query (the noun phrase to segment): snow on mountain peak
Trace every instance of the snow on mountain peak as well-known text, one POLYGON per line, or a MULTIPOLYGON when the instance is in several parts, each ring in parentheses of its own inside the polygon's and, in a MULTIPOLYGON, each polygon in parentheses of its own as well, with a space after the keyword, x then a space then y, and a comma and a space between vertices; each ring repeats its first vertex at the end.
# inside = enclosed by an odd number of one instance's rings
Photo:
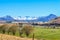
POLYGON ((34 20, 38 18, 36 17, 32 18, 34 17, 14 17, 15 20, 34 20))

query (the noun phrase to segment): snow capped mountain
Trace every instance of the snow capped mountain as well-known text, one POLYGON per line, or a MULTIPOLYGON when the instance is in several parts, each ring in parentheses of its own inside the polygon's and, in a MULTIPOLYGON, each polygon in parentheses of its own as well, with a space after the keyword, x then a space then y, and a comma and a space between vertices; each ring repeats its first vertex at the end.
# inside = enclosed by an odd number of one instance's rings
POLYGON ((57 17, 56 15, 52 14, 49 15, 44 17, 34 17, 36 16, 32 17, 30 16, 20 17, 22 16, 14 17, 8 16, 0 17, 0 20, 9 21, 15 21, 13 20, 20 21, 25 21, 29 22, 27 21, 32 22, 41 22, 39 21, 43 22, 47 22, 57 17))
POLYGON ((36 17, 32 17, 28 16, 30 17, 24 16, 26 17, 14 17, 15 20, 34 20, 38 18, 36 17))
POLYGON ((8 15, 7 16, 1 17, 0 16, 0 20, 7 21, 13 21, 14 19, 14 18, 8 15))
POLYGON ((57 16, 53 14, 51 14, 49 15, 44 17, 40 17, 37 19, 38 21, 47 22, 56 18, 57 18, 57 16))
POLYGON ((14 17, 15 20, 26 20, 26 17, 14 17))

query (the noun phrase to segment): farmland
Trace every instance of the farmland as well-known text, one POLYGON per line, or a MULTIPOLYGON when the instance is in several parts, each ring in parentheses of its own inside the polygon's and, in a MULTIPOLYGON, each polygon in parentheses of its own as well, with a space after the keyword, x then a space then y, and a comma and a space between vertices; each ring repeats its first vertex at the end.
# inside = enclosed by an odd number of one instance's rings
MULTIPOLYGON (((23 36, 24 39, 26 37, 27 38, 32 38, 33 36, 32 36, 34 32, 34 37, 34 38, 38 40, 60 40, 60 27, 59 29, 55 28, 54 29, 52 28, 42 28, 41 26, 37 26, 32 28, 35 30, 32 31, 28 37, 25 35, 25 34, 24 32, 22 36, 23 36)), ((10 35, 12 36, 12 35, 18 37, 20 37, 18 29, 15 33, 15 35, 13 35, 11 32, 8 34, 6 31, 5 34, 10 35)), ((0 34, 2 34, 1 32, 0 34)), ((33 39, 31 39, 31 40, 32 40, 33 39)))
POLYGON ((35 28, 34 32, 35 34, 35 38, 39 39, 40 40, 40 39, 47 40, 60 40, 60 29, 49 29, 41 28, 37 27, 38 28, 35 28))

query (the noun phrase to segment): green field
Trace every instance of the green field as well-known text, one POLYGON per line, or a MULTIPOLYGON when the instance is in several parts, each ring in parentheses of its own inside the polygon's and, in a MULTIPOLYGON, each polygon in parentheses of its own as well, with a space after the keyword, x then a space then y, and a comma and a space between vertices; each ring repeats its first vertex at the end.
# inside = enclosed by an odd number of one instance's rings
MULTIPOLYGON (((38 27, 34 27, 34 31, 28 36, 31 38, 32 38, 32 34, 34 33, 34 38, 38 39, 39 40, 60 40, 60 29, 54 28, 56 29, 50 28, 44 28, 38 27)), ((17 31, 15 36, 19 36, 19 32, 17 31)), ((26 37, 25 33, 24 35, 23 33, 23 37, 26 37)), ((11 33, 8 35, 13 35, 11 33)), ((7 34, 7 33, 8 32, 4 33, 7 34)))
MULTIPOLYGON (((45 40, 60 40, 60 29, 49 29, 45 28, 35 27, 34 30, 35 38, 39 39, 40 40, 40 39, 45 40)), ((31 34, 30 37, 32 37, 31 34)))
MULTIPOLYGON (((46 28, 34 27, 34 38, 38 39, 39 40, 60 40, 60 29, 58 29, 46 28)), ((32 37, 33 32, 32 32, 29 37, 33 38, 32 37)), ((18 32, 17 34, 16 32, 16 37, 18 35, 19 36, 18 32)), ((23 36, 25 36, 24 33, 23 36)))

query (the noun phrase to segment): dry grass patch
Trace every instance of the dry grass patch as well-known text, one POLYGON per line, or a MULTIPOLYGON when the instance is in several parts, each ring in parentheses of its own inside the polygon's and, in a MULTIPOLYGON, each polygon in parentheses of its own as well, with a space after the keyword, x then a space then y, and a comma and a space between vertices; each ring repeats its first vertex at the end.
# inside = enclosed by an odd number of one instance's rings
MULTIPOLYGON (((10 35, 2 34, 0 34, 0 40, 32 40, 32 38, 23 38, 10 35)), ((36 39, 35 38, 35 40, 36 40, 36 39)))

